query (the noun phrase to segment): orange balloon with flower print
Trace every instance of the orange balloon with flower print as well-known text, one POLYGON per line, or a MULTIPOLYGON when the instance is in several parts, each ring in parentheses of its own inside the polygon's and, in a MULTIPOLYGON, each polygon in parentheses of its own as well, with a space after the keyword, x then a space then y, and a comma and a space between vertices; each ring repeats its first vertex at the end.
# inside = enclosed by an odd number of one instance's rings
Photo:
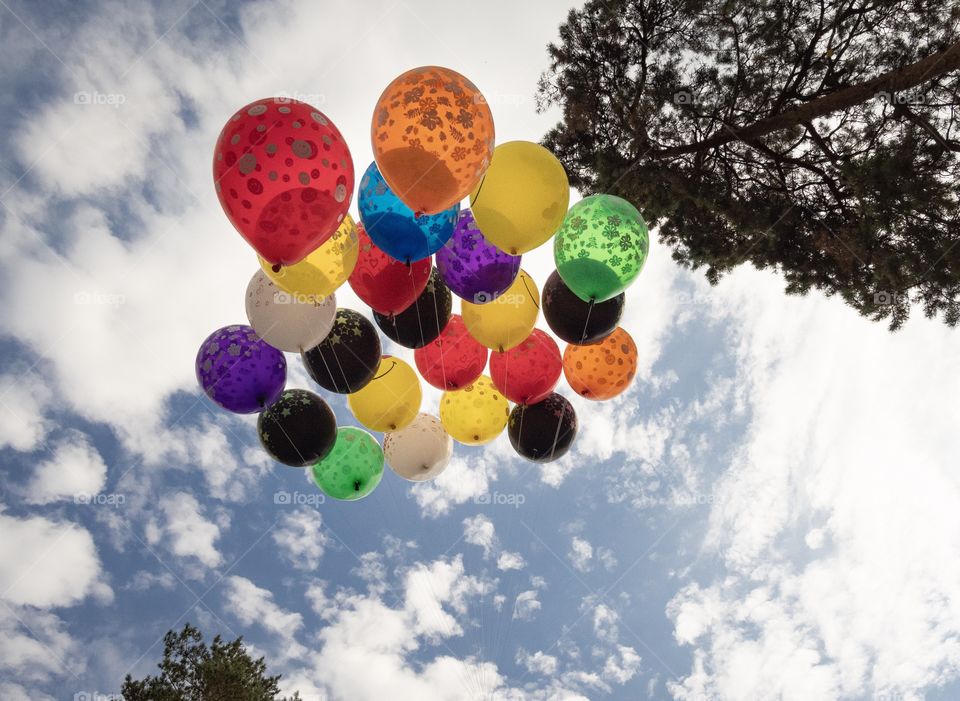
POLYGON ((427 66, 412 69, 395 78, 381 94, 374 111, 371 128, 372 145, 377 166, 392 191, 417 214, 434 214, 450 208, 472 192, 490 164, 494 147, 494 125, 491 111, 484 97, 470 80, 452 69, 435 66, 427 66))

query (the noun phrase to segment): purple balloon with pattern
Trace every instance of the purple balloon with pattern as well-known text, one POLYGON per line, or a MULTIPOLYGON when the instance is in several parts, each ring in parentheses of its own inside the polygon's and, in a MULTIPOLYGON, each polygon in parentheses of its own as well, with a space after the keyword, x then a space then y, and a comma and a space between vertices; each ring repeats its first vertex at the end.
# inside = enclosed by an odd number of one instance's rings
POLYGON ((210 399, 224 409, 237 413, 252 413, 261 411, 279 398, 284 388, 286 380, 286 363, 283 353, 259 338, 252 327, 245 325, 231 325, 215 331, 202 343, 196 358, 196 374, 201 387, 210 399))
POLYGON ((486 239, 478 227, 470 210, 460 210, 452 237, 436 252, 436 263, 444 281, 454 294, 471 303, 482 304, 492 301, 510 287, 520 270, 521 257, 511 255, 499 249, 486 239))

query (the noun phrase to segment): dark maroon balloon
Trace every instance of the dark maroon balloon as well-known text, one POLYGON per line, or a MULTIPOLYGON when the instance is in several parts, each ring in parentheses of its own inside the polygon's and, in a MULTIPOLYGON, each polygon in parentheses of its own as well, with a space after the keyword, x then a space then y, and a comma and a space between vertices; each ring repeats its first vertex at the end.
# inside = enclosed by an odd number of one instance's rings
POLYGON ((510 287, 520 270, 521 257, 503 252, 487 240, 476 225, 472 212, 468 210, 460 210, 453 235, 436 254, 436 264, 444 281, 453 293, 462 299, 478 305, 492 301, 510 287))
POLYGON ((567 399, 557 393, 553 393, 537 404, 515 406, 510 414, 508 422, 508 434, 510 442, 517 453, 528 460, 540 463, 552 462, 567 453, 573 442, 578 430, 578 421, 573 407, 567 399))
POLYGON ((600 342, 617 328, 624 309, 625 297, 624 292, 606 301, 596 303, 586 302, 579 298, 563 281, 558 272, 554 271, 547 280, 541 292, 542 310, 549 327, 561 340, 574 345, 589 345, 600 342))
POLYGON ((286 362, 282 353, 258 337, 252 327, 245 325, 231 325, 215 331, 202 344, 198 352, 195 365, 198 381, 209 398, 223 408, 236 413, 254 413, 262 410, 276 401, 284 389, 286 378, 286 362))

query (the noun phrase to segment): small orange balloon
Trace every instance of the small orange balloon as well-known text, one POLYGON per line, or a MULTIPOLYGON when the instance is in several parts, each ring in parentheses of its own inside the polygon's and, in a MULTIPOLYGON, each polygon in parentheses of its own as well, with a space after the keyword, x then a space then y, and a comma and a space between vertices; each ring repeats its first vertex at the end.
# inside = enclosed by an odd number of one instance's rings
POLYGON ((490 164, 494 147, 494 125, 491 111, 484 97, 470 80, 453 70, 434 65, 409 70, 392 81, 383 92, 376 105, 371 126, 371 137, 375 159, 381 173, 392 191, 416 213, 434 214, 450 208, 472 192, 490 164))
POLYGON ((637 348, 632 338, 621 326, 602 340, 592 345, 568 345, 565 350, 563 360, 563 370, 567 381, 572 389, 580 395, 590 400, 607 400, 620 394, 628 388, 635 375, 637 367, 637 348))

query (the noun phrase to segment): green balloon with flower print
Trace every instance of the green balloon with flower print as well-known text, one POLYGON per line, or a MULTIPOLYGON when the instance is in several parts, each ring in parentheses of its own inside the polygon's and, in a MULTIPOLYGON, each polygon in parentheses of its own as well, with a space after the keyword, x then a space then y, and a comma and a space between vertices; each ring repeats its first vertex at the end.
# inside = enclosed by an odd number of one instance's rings
POLYGON ((639 211, 627 201, 619 197, 606 194, 599 194, 586 197, 571 207, 555 237, 554 254, 557 270, 564 283, 579 297, 585 301, 603 302, 620 294, 636 280, 645 264, 649 250, 649 229, 639 211))

